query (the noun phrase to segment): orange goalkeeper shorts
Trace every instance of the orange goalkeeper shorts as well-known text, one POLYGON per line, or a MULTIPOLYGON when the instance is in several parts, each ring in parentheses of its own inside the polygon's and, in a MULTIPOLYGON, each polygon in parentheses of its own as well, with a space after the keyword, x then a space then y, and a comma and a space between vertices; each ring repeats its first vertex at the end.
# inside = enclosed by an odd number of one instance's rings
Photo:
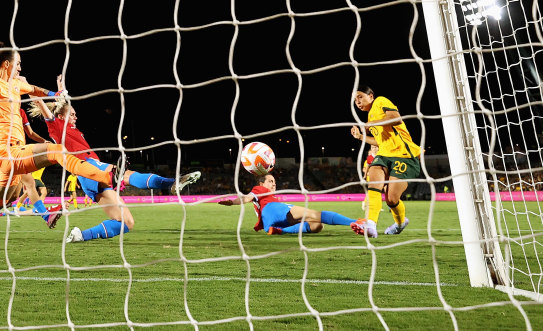
POLYGON ((0 149, 0 187, 4 187, 17 185, 20 180, 20 176, 15 176, 32 172, 38 169, 35 166, 32 149, 32 145, 16 145, 8 147, 11 154, 11 161, 8 157, 8 151, 5 147, 0 149), (9 181, 10 173, 13 167, 14 174, 11 182, 9 181))

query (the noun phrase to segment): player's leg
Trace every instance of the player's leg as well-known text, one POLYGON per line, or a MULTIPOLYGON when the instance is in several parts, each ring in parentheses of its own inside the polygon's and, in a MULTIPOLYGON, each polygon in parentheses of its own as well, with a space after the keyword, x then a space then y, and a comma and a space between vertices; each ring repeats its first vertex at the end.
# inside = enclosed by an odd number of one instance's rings
POLYGON ((59 164, 71 173, 95 180, 100 183, 102 187, 108 187, 113 186, 112 177, 116 178, 109 172, 102 171, 94 166, 70 154, 63 153, 64 149, 62 145, 54 144, 35 144, 33 145, 27 145, 22 147, 31 147, 31 154, 34 154, 33 162, 35 165, 35 169, 24 169, 28 171, 33 171, 40 168, 55 164, 59 164), (45 153, 47 154, 37 155, 40 153, 45 153))
POLYGON ((124 175, 124 180, 125 184, 133 186, 142 189, 168 189, 175 194, 176 188, 180 191, 187 185, 196 182, 200 178, 201 174, 199 171, 194 172, 181 176, 179 183, 179 185, 175 186, 175 178, 168 178, 160 176, 156 174, 150 173, 141 173, 131 170, 127 170, 124 175))
MULTIPOLYGON (((2 204, 4 208, 6 211, 17 198, 17 194, 21 191, 22 183, 19 183, 19 178, 18 180, 17 178, 18 183, 15 184, 11 186, 7 187, 8 180, 4 180, 0 177, 0 200, 2 200, 2 204), (6 199, 4 204, 4 202, 4 194, 6 194, 6 199)), ((2 213, 2 217, 6 214, 2 213)))
MULTIPOLYGON (((336 212, 330 211, 319 211, 298 206, 293 206, 290 211, 290 215, 291 214, 296 223, 300 223, 305 214, 305 221, 311 224, 315 223, 315 230, 318 226, 318 223, 322 223, 332 225, 341 225, 350 226, 351 223, 356 222, 356 220, 342 215, 336 212)), ((312 227, 312 232, 314 232, 313 229, 313 224, 312 227)))
MULTIPOLYGON (((290 209, 294 207, 293 205, 279 202, 271 202, 264 207, 262 211, 262 219, 263 227, 264 231, 270 234, 282 234, 282 229, 290 226, 296 222, 292 221, 289 222, 288 217, 290 209)), ((305 222, 304 227, 307 227, 306 232, 310 231, 309 225, 305 222)))
POLYGON ((384 233, 390 235, 400 234, 405 229, 409 223, 406 213, 405 205, 401 199, 402 194, 404 193, 408 186, 408 181, 400 181, 403 179, 415 178, 419 176, 420 172, 420 164, 418 158, 413 158, 409 159, 396 160, 399 166, 391 170, 390 177, 390 181, 388 185, 386 197, 386 202, 389 207, 393 217, 394 223, 386 229, 384 233))
MULTIPOLYGON (((101 238, 110 238, 119 235, 123 228, 123 234, 134 228, 134 220, 130 210, 126 207, 122 208, 118 206, 120 197, 117 192, 109 188, 100 188, 98 182, 80 176, 79 178, 83 191, 94 201, 100 204, 108 216, 108 219, 95 226, 82 231, 75 226, 66 240, 67 243, 73 242, 84 241, 101 238), (124 220, 124 227, 121 221, 124 220)), ((121 198, 121 203, 125 203, 121 198)), ((104 166, 103 163, 98 166, 104 166)))
POLYGON ((71 195, 71 197, 72 195, 71 200, 73 200, 73 204, 75 209, 78 209, 77 194, 77 192, 76 191, 72 191, 71 195))
MULTIPOLYGON (((24 202, 28 196, 28 195, 25 189, 23 188, 23 194, 21 195, 20 196, 17 202, 15 209, 17 211, 24 211, 27 209, 23 207, 24 202)), ((24 186, 21 181, 21 183, 19 184, 22 188, 24 186)))
POLYGON ((382 207, 382 192, 384 185, 383 181, 385 181, 388 175, 388 169, 382 165, 371 165, 368 170, 368 176, 373 180, 368 185, 368 194, 369 204, 366 213, 366 219, 360 219, 351 224, 351 228, 358 234, 363 235, 367 232, 369 237, 378 237, 376 227, 382 207))
POLYGON ((404 181, 399 181, 398 178, 391 176, 387 191, 386 198, 386 203, 390 208, 395 222, 399 225, 404 222, 405 214, 405 206, 401 200, 401 196, 406 189, 407 189, 408 183, 404 181))
POLYGON ((304 233, 317 233, 321 231, 323 227, 322 223, 320 221, 320 212, 302 207, 292 205, 290 209, 286 215, 286 219, 289 225, 282 228, 282 233, 289 233, 293 234, 301 232, 304 233), (305 221, 301 224, 300 224, 303 217, 305 212, 305 221))
POLYGON ((46 222, 49 228, 54 228, 57 222, 60 218, 62 216, 61 211, 62 207, 59 205, 48 208, 45 207, 43 201, 38 193, 36 186, 36 182, 31 174, 25 174, 21 176, 21 180, 25 187, 27 193, 32 205, 33 205, 32 212, 40 215, 46 222))

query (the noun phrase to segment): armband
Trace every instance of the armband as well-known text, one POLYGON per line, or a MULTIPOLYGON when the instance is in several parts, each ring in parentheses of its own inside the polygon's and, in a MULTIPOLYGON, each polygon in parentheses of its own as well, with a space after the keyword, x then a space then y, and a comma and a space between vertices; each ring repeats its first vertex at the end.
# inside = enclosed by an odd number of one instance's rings
POLYGON ((56 92, 50 91, 48 91, 47 95, 50 96, 60 96, 64 91, 65 90, 61 90, 56 92))

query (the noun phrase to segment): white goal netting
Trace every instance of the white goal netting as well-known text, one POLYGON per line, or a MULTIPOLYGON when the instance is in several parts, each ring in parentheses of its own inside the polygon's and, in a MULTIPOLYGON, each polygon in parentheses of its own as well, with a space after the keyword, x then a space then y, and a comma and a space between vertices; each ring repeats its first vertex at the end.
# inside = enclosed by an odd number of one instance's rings
MULTIPOLYGON (((468 84, 484 159, 484 169, 507 276, 497 291, 470 287, 455 202, 443 202, 454 190, 447 152, 435 81, 452 78, 434 76, 421 1, 363 1, 207 2, 170 0, 144 4, 133 1, 57 1, 50 3, 7 1, 1 5, 1 40, 22 54, 22 74, 33 84, 54 90, 55 76, 62 72, 71 101, 78 113, 78 127, 105 162, 114 163, 120 154, 128 156, 131 167, 176 178, 192 169, 202 171, 202 179, 175 198, 161 201, 162 192, 143 192, 129 188, 123 196, 153 195, 151 200, 129 205, 136 220, 135 230, 113 239, 71 244, 63 243, 72 226, 94 225, 103 217, 99 206, 73 211, 63 217, 55 231, 38 230, 23 217, 5 216, 4 253, 1 266, 0 329, 55 328, 169 328, 296 329, 425 328, 457 329, 491 327, 536 329, 541 320, 543 269, 542 265, 543 109, 542 93, 543 22, 538 0, 459 1, 449 4, 456 9, 457 25, 463 48, 461 53, 466 66, 467 79, 454 84, 468 84), (306 236, 267 236, 253 231, 254 217, 251 204, 237 209, 217 206, 216 199, 248 192, 254 183, 238 162, 241 149, 247 141, 267 141, 279 158, 275 173, 278 193, 302 195, 307 208, 333 210, 354 218, 361 217, 360 201, 341 202, 341 198, 366 192, 367 185, 360 172, 367 148, 349 134, 350 127, 368 120, 354 107, 352 96, 359 83, 366 83, 396 104, 415 141, 425 149, 422 175, 411 181, 404 197, 411 225, 399 236, 369 240, 340 227, 327 227, 322 233, 306 236), (337 195, 336 201, 317 202, 312 196, 337 195), (504 320, 488 325, 494 314, 508 315, 504 320)), ((67 174, 54 167, 49 178, 57 196, 65 195, 63 188, 67 174)), ((392 220, 384 203, 378 232, 392 220)), ((43 122, 32 121, 32 126, 46 137, 43 122)))

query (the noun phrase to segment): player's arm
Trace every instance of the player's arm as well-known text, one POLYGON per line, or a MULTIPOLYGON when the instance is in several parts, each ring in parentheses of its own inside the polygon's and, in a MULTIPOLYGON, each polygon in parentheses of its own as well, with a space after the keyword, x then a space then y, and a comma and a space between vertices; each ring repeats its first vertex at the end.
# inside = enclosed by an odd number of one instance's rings
POLYGON ((44 88, 33 85, 28 83, 25 77, 21 76, 17 77, 22 81, 29 85, 29 89, 28 94, 32 96, 42 97, 49 96, 58 96, 62 94, 63 90, 61 89, 60 89, 56 92, 48 90, 44 88))
POLYGON ((34 141, 38 142, 39 143, 49 143, 51 142, 42 137, 34 131, 30 125, 25 125, 24 128, 24 130, 27 136, 34 141))
POLYGON ((403 121, 397 109, 383 107, 383 110, 385 110, 385 117, 381 119, 374 121, 368 121, 365 126, 380 126, 389 125, 394 126, 403 123, 403 121))
POLYGON ((364 135, 362 134, 359 127, 357 126, 353 126, 351 129, 351 133, 354 138, 365 142, 368 144, 378 146, 377 141, 373 137, 366 135, 368 134, 364 135))
POLYGON ((251 202, 254 198, 254 196, 250 195, 245 195, 240 198, 241 197, 237 197, 234 199, 230 199, 219 201, 218 203, 222 205, 228 206, 237 205, 241 205, 241 203, 247 203, 251 202))

